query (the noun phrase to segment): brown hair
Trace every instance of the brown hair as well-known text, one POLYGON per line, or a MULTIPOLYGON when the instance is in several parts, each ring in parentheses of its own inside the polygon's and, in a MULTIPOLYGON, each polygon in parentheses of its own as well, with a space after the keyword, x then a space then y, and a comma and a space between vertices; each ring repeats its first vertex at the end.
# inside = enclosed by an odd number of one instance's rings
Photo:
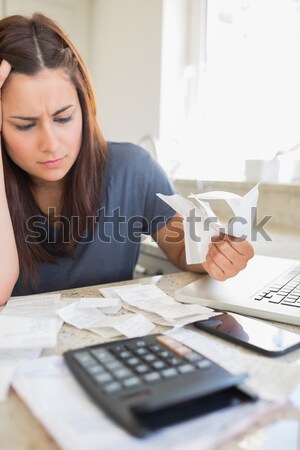
MULTIPOLYGON (((88 71, 80 55, 66 35, 55 22, 41 14, 37 13, 30 18, 18 15, 11 16, 0 20, 0 57, 8 61, 12 66, 14 73, 29 75, 35 75, 44 69, 51 69, 62 68, 69 76, 76 88, 82 111, 82 140, 81 147, 77 160, 67 175, 61 205, 61 215, 66 218, 79 217, 78 221, 69 220, 71 226, 64 229, 64 237, 60 254, 70 257, 75 257, 76 244, 86 225, 86 217, 95 216, 103 195, 103 178, 107 149, 106 144, 98 125, 96 117, 96 105, 92 85, 88 71)), ((35 285, 37 277, 37 264, 44 262, 57 263, 57 257, 45 243, 28 241, 27 221, 38 213, 39 209, 34 197, 30 177, 10 159, 5 149, 5 144, 2 138, 3 158, 6 191, 19 257, 21 274, 24 280, 31 280, 35 285)))

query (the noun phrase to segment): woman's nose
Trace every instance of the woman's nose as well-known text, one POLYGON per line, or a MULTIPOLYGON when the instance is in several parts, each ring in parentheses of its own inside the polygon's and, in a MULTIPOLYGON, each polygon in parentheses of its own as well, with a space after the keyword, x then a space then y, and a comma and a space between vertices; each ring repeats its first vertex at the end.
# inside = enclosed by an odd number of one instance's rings
POLYGON ((41 131, 40 140, 40 144, 39 146, 41 151, 46 152, 53 152, 57 150, 59 146, 59 142, 57 137, 56 137, 55 133, 49 125, 44 127, 41 131))

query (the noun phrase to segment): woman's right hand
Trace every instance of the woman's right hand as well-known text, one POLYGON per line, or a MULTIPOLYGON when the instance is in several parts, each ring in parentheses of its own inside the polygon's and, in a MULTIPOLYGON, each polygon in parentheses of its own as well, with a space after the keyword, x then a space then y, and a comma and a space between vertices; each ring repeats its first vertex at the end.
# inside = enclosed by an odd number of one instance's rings
MULTIPOLYGON (((10 297, 19 276, 19 259, 14 232, 11 219, 6 193, 2 161, 1 152, 1 142, 0 145, 0 231, 1 229, 0 238, 0 306, 4 304, 10 297)), ((2 129, 2 109, 1 94, 2 88, 11 71, 11 65, 6 61, 4 59, 0 65, 0 133, 2 129)))
POLYGON ((0 67, 0 132, 2 129, 2 111, 1 94, 1 90, 4 83, 8 77, 12 68, 10 64, 5 60, 2 60, 0 67))

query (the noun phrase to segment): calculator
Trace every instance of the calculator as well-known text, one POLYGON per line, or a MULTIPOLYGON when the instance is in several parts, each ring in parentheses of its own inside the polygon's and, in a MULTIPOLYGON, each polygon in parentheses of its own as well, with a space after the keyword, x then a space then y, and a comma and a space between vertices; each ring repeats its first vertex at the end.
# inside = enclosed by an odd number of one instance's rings
POLYGON ((157 334, 139 338, 125 339, 68 351, 64 355, 67 364, 76 378, 98 406, 102 408, 109 416, 130 433, 138 437, 142 437, 159 429, 224 408, 255 400, 254 396, 241 389, 238 385, 245 379, 246 375, 235 376, 231 374, 214 362, 168 335, 157 334))

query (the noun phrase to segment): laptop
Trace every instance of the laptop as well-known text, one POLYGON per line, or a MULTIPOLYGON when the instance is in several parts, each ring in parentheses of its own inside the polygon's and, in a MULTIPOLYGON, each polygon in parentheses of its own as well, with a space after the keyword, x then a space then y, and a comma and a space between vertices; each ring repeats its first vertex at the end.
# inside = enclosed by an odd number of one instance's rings
POLYGON ((247 267, 236 276, 223 282, 217 281, 204 274, 199 280, 191 283, 175 292, 176 300, 186 303, 195 303, 215 309, 225 311, 230 311, 242 314, 290 324, 300 325, 300 261, 276 257, 256 256, 248 262, 247 267))

